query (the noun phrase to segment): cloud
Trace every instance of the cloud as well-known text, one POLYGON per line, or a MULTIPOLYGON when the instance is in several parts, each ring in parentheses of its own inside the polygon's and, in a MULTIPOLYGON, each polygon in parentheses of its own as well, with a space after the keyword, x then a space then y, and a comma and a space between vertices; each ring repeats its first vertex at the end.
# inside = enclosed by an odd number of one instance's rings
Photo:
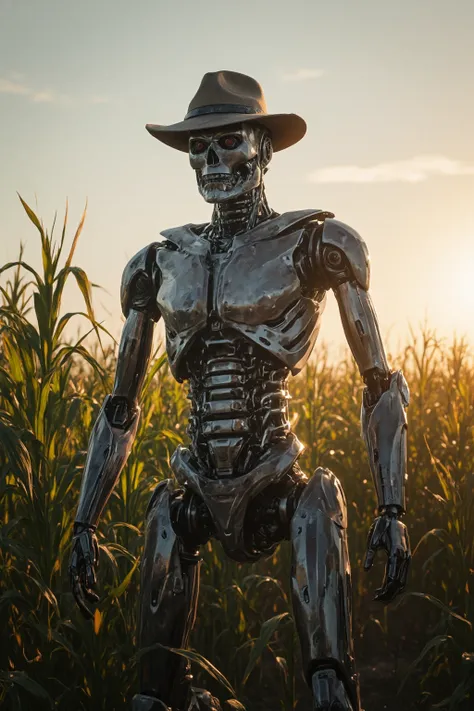
POLYGON ((285 73, 281 76, 284 81, 304 81, 310 79, 317 78, 321 77, 325 72, 321 69, 301 68, 293 72, 285 73))
POLYGON ((22 84, 17 81, 7 80, 9 79, 0 78, 0 93, 15 94, 26 95, 30 93, 30 89, 26 86, 22 84))
POLYGON ((11 79, 0 77, 0 94, 7 94, 19 96, 23 96, 34 103, 51 103, 64 105, 81 104, 98 104, 109 103, 109 98, 105 96, 94 96, 74 97, 49 89, 35 89, 27 84, 21 75, 12 75, 11 79))
POLYGON ((400 182, 418 183, 424 181, 433 176, 459 176, 474 175, 474 165, 465 164, 459 161, 438 155, 422 155, 405 160, 386 162, 367 167, 363 167, 355 165, 343 165, 326 167, 312 172, 309 176, 310 182, 325 183, 367 183, 400 182))

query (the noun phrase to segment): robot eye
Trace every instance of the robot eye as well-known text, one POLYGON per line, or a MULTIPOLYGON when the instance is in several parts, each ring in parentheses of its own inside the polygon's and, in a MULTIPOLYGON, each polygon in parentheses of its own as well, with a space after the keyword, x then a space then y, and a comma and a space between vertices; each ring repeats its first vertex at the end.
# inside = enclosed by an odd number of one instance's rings
POLYGON ((241 136, 233 135, 225 135, 220 138, 218 142, 220 147, 228 150, 232 150, 238 147, 242 141, 241 136))
POLYGON ((195 154, 199 154, 203 153, 206 149, 207 145, 203 140, 199 139, 191 139, 190 144, 190 151, 195 154))

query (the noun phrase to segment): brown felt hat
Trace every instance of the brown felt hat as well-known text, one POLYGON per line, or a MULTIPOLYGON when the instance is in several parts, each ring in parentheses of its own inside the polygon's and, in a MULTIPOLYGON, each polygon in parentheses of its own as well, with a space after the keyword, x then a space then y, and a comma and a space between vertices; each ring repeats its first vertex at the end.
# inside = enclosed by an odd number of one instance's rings
POLYGON ((146 128, 152 136, 175 149, 188 152, 189 132, 212 129, 240 123, 257 122, 267 128, 271 133, 274 152, 282 150, 298 142, 306 133, 306 122, 297 114, 268 114, 262 88, 256 80, 248 76, 237 72, 223 70, 206 73, 196 94, 189 105, 187 113, 183 121, 168 126, 147 124, 146 128))

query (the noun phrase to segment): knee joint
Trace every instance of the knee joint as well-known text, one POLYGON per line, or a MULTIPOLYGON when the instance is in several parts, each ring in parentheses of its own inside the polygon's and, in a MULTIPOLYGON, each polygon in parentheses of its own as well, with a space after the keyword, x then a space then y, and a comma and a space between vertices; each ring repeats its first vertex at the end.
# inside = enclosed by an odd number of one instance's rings
POLYGON ((297 511, 300 512, 307 509, 314 512, 316 510, 320 511, 333 520, 335 524, 341 528, 347 528, 347 506, 345 496, 340 482, 336 476, 329 470, 321 467, 318 467, 308 482, 304 489, 298 502, 297 511))

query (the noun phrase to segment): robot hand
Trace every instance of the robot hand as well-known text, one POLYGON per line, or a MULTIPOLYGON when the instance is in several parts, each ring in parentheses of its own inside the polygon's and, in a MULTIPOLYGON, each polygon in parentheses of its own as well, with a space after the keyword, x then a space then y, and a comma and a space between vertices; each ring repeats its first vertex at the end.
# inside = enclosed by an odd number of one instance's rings
POLYGON ((405 588, 411 556, 408 532, 406 526, 398 519, 399 511, 396 507, 388 507, 373 523, 369 531, 364 568, 367 571, 371 569, 376 554, 379 549, 385 550, 388 557, 383 584, 376 591, 375 600, 389 602, 405 588))
POLYGON ((79 523, 75 523, 71 557, 68 571, 73 594, 77 604, 83 615, 88 619, 93 618, 93 613, 86 604, 86 600, 90 602, 95 603, 99 600, 99 596, 95 593, 93 589, 96 585, 96 570, 99 560, 99 550, 97 538, 92 527, 79 523))

